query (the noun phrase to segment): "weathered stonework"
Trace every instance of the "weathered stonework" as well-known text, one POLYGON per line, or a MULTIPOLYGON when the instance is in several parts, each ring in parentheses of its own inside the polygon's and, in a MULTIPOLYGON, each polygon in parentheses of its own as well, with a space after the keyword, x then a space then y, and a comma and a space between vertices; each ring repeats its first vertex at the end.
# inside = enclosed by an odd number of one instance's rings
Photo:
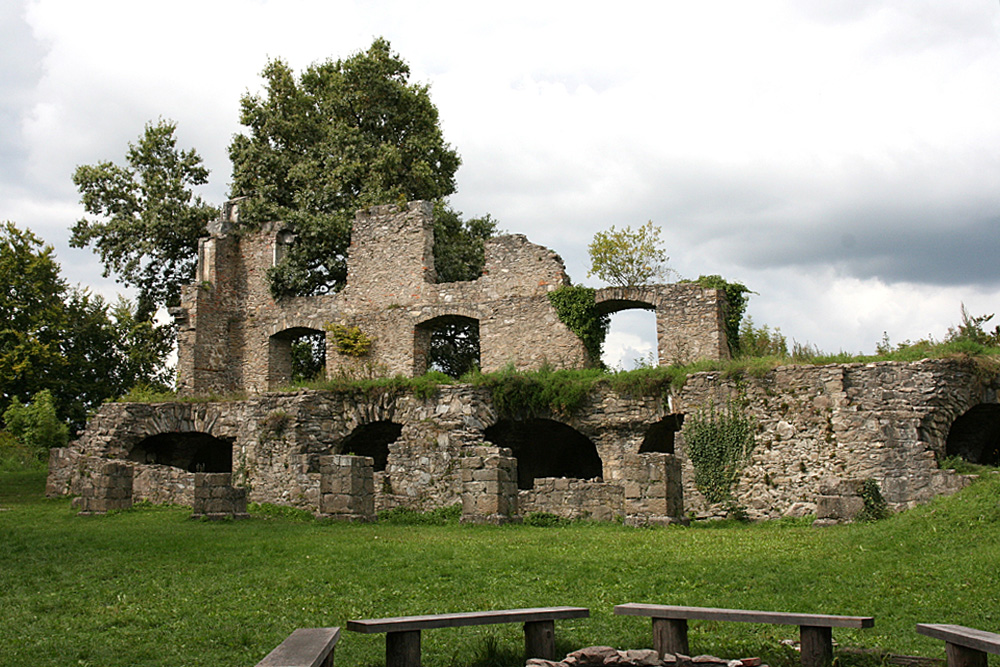
POLYGON ((229 519, 248 518, 246 489, 232 486, 232 475, 228 473, 194 473, 194 499, 191 518, 216 520, 229 519))
POLYGON ((476 446, 468 449, 461 460, 462 472, 462 522, 505 524, 518 514, 518 500, 516 462, 510 449, 486 446, 476 446))
POLYGON ((79 515, 105 514, 109 511, 128 509, 133 505, 133 470, 130 466, 114 461, 96 460, 90 462, 93 473, 87 476, 81 486, 81 494, 78 499, 79 515))
POLYGON ((324 516, 348 521, 371 522, 376 519, 374 498, 375 494, 373 466, 375 461, 370 457, 344 455, 320 456, 320 500, 319 513, 324 516))
MULTIPOLYGON (((359 327, 373 342, 370 352, 361 358, 342 353, 328 339, 326 366, 328 375, 420 375, 428 369, 427 354, 432 330, 441 323, 457 320, 479 326, 480 368, 488 373, 511 365, 517 369, 582 368, 590 363, 582 343, 560 320, 547 295, 570 282, 560 256, 520 235, 500 236, 486 241, 484 274, 473 282, 435 283, 432 206, 429 202, 414 202, 401 206, 381 206, 358 212, 353 225, 346 286, 338 293, 312 297, 273 299, 266 275, 295 236, 279 224, 265 226, 258 234, 228 234, 229 224, 215 224, 213 235, 200 241, 197 283, 183 288, 181 306, 171 311, 178 325, 178 382, 180 391, 191 393, 261 392, 289 385, 291 377, 291 342, 304 333, 323 334, 330 323, 359 327)), ((722 324, 724 297, 720 291, 684 284, 601 292, 598 302, 606 313, 630 307, 656 310, 661 363, 728 356, 722 324)))
MULTIPOLYGON (((426 201, 361 210, 354 220, 346 286, 340 292, 314 297, 273 299, 266 274, 296 240, 282 224, 265 225, 258 233, 231 234, 238 206, 230 204, 200 244, 197 281, 183 289, 182 306, 172 311, 178 326, 178 385, 182 394, 245 394, 244 400, 104 405, 75 443, 51 453, 48 495, 83 494, 104 507, 89 483, 109 460, 132 471, 132 497, 153 502, 199 504, 198 472, 231 475, 232 493, 256 502, 281 503, 347 519, 368 520, 377 511, 399 507, 424 510, 462 503, 465 520, 501 522, 534 512, 644 524, 723 516, 735 505, 753 519, 816 514, 826 481, 876 480, 891 509, 900 510, 961 488, 969 480, 937 466, 948 453, 976 450, 979 442, 948 443, 956 420, 966 420, 960 431, 975 430, 982 419, 997 419, 998 377, 984 377, 973 364, 954 360, 778 368, 759 377, 726 378, 717 373, 694 374, 680 390, 649 396, 625 396, 600 383, 572 414, 498 415, 488 389, 446 385, 430 398, 400 390, 265 393, 290 383, 292 340, 305 333, 324 335, 330 323, 359 328, 373 342, 368 353, 356 358, 327 339, 326 373, 351 377, 420 374, 427 370, 431 331, 440 324, 458 322, 478 326, 481 369, 583 368, 589 361, 582 343, 560 320, 547 295, 570 282, 559 255, 516 234, 487 241, 483 276, 468 282, 436 283, 432 207, 426 201), (757 422, 756 442, 725 504, 708 503, 698 490, 681 428, 685 415, 732 400, 757 422)), ((602 314, 633 308, 656 311, 659 364, 727 357, 724 293, 690 284, 598 289, 595 303, 602 314)))
POLYGON ((692 515, 697 519, 724 515, 729 507, 707 503, 696 488, 680 425, 684 416, 709 403, 736 399, 757 422, 756 444, 732 491, 733 501, 755 519, 814 514, 831 480, 876 480, 891 510, 899 511, 960 488, 969 480, 937 465, 947 452, 951 424, 977 406, 996 405, 1000 378, 983 376, 970 361, 926 360, 913 363, 892 362, 814 367, 781 367, 759 378, 724 379, 712 372, 692 375, 682 389, 667 396, 626 396, 600 384, 572 415, 498 416, 487 390, 465 385, 442 386, 435 396, 423 398, 407 391, 273 393, 230 402, 142 404, 107 404, 100 409, 78 441, 51 454, 48 494, 79 493, 100 461, 114 460, 134 468, 133 497, 156 502, 193 503, 194 471, 199 465, 214 466, 216 472, 232 472, 234 485, 246 488, 249 500, 321 510, 323 456, 352 454, 373 458, 374 508, 381 510, 402 506, 420 511, 462 503, 465 509, 484 497, 482 509, 464 514, 513 517, 545 511, 567 517, 624 518, 631 523, 662 523, 692 515), (496 483, 477 492, 466 486, 471 471, 488 471, 496 483), (508 487, 511 474, 519 480, 516 511, 508 487), (480 467, 495 456, 495 472, 480 467), (597 463, 594 470, 580 464, 590 457, 597 463))

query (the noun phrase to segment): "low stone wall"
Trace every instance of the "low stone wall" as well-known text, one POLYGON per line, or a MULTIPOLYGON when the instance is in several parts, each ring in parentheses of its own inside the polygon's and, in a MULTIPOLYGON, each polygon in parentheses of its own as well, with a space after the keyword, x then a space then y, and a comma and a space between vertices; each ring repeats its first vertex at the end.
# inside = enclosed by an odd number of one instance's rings
MULTIPOLYGON (((692 375, 681 390, 665 395, 630 396, 600 384, 572 414, 536 413, 530 418, 567 427, 596 449, 601 474, 597 482, 576 479, 535 481, 535 489, 519 491, 515 515, 548 511, 562 516, 627 517, 630 522, 659 522, 676 517, 710 518, 724 515, 728 507, 707 502, 697 489, 682 432, 673 432, 684 418, 704 406, 733 400, 757 422, 756 443, 732 489, 733 501, 755 519, 815 514, 823 480, 876 480, 892 510, 901 510, 962 487, 969 480, 939 467, 952 422, 975 406, 997 402, 998 378, 986 377, 973 366, 957 359, 915 362, 779 368, 761 377, 721 378, 717 372, 692 375)), ((81 494, 93 460, 114 460, 134 468, 133 498, 160 503, 193 504, 197 447, 224 452, 224 458, 203 459, 232 474, 232 485, 246 489, 248 501, 284 504, 319 512, 321 508, 321 462, 324 456, 352 454, 374 456, 365 440, 353 437, 374 423, 399 435, 381 446, 381 463, 373 468, 374 505, 378 511, 400 506, 424 511, 466 501, 464 459, 479 456, 477 447, 503 445, 489 441, 487 430, 501 422, 486 388, 447 385, 428 398, 400 390, 272 393, 232 402, 137 404, 105 404, 76 442, 51 454, 48 495, 81 494), (189 455, 173 461, 154 442, 162 435, 195 437, 189 455)), ((522 452, 533 453, 560 444, 542 440, 522 452)), ((502 516, 500 495, 493 500, 502 516)), ((513 415, 506 422, 529 417, 513 415)))
POLYGON ((597 480, 585 480, 562 478, 539 478, 534 480, 534 489, 520 491, 518 501, 520 512, 524 515, 535 513, 547 513, 569 519, 588 519, 600 521, 610 521, 622 516, 624 511, 624 491, 621 486, 597 480))
POLYGON ((194 473, 194 499, 191 517, 197 519, 203 518, 213 520, 248 518, 247 507, 246 488, 232 487, 232 476, 228 473, 194 473))

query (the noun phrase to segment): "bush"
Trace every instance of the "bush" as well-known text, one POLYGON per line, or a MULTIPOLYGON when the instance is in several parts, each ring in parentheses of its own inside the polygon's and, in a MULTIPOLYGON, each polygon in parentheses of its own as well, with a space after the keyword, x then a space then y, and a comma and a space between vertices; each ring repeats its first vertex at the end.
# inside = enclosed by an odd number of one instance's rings
POLYGON ((462 504, 455 504, 450 506, 438 508, 424 512, 403 507, 398 507, 378 513, 378 522, 394 525, 444 525, 458 523, 462 514, 462 504))
POLYGON ((49 390, 43 390, 34 395, 30 403, 23 405, 18 398, 14 397, 10 405, 4 413, 3 418, 8 432, 30 450, 37 451, 46 451, 51 448, 65 446, 69 441, 69 427, 58 419, 53 399, 49 390))
POLYGON ((862 523, 869 523, 889 517, 889 511, 887 503, 881 493, 878 485, 876 481, 870 478, 863 481, 861 492, 861 496, 864 504, 862 510, 856 515, 854 521, 862 523))

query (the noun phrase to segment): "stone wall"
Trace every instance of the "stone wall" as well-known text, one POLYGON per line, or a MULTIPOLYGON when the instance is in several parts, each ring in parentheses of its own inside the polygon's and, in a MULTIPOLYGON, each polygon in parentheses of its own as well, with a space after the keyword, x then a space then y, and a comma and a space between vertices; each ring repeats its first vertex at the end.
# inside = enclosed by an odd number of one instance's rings
POLYGON ((609 521, 623 516, 624 494, 622 486, 615 484, 603 482, 597 479, 588 480, 561 478, 537 478, 532 489, 520 491, 518 501, 520 511, 524 515, 536 513, 546 513, 569 519, 587 519, 601 521, 609 521))
MULTIPOLYGON (((436 283, 433 252, 433 206, 427 201, 402 205, 380 206, 358 212, 353 225, 346 286, 339 292, 319 296, 273 299, 266 275, 294 238, 294 233, 279 223, 264 225, 258 233, 233 234, 231 218, 213 225, 213 235, 200 241, 197 283, 183 288, 181 306, 170 311, 178 325, 178 388, 187 393, 264 392, 289 385, 291 376, 291 343, 296 337, 309 333, 323 334, 330 323, 359 327, 375 343, 363 359, 343 354, 328 340, 326 373, 359 376, 403 374, 409 376, 425 373, 431 329, 454 317, 479 326, 481 369, 491 372, 512 364, 516 369, 581 368, 591 363, 581 341, 559 319, 547 296, 553 290, 570 283, 560 256, 520 235, 499 236, 485 242, 484 274, 472 282, 436 283)), ((687 285, 659 286, 654 296, 662 363, 727 356, 721 316, 725 297, 720 292, 687 285)))
MULTIPOLYGON (((892 510, 907 509, 940 494, 954 492, 968 482, 964 477, 939 469, 937 461, 944 457, 948 432, 954 420, 979 403, 997 403, 998 378, 981 376, 972 363, 958 360, 925 360, 913 363, 892 362, 820 366, 784 366, 757 378, 725 379, 714 373, 695 374, 671 400, 675 412, 690 413, 712 401, 717 405, 734 398, 759 424, 755 447, 733 491, 735 500, 753 519, 814 514, 824 479, 876 480, 892 510)), ((694 470, 684 452, 683 435, 677 441, 683 470, 685 508, 700 517, 722 515, 726 508, 708 504, 694 486, 694 470)))
MULTIPOLYGON (((488 390, 465 385, 443 386, 434 396, 424 397, 402 390, 273 393, 228 402, 103 405, 76 443, 51 453, 48 494, 79 494, 95 460, 115 460, 134 467, 133 497, 158 502, 192 503, 195 472, 232 472, 234 486, 246 488, 250 501, 279 503, 320 511, 322 456, 353 454, 373 458, 374 503, 377 511, 401 506, 421 511, 464 502, 463 460, 485 444, 494 425, 528 419, 560 425, 593 447, 600 461, 599 480, 550 479, 519 490, 518 513, 542 511, 568 516, 625 516, 642 523, 689 514, 704 518, 724 515, 728 507, 707 503, 695 486, 694 473, 679 426, 683 418, 709 403, 735 399, 757 422, 756 444, 733 489, 733 501, 755 519, 813 514, 825 482, 874 478, 892 509, 901 510, 962 487, 966 478, 938 468, 952 422, 978 404, 996 404, 999 378, 982 376, 971 363, 954 360, 927 360, 919 362, 779 368, 760 377, 722 378, 716 372, 692 375, 682 389, 667 396, 628 396, 600 384, 573 414, 497 415, 488 390)), ((541 452, 561 444, 542 440, 530 445, 541 452)))

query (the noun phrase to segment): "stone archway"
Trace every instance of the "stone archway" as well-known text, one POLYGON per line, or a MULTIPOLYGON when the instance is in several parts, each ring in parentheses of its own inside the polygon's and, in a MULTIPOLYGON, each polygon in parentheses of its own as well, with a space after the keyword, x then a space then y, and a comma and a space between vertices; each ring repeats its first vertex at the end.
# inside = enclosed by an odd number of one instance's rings
POLYGON ((549 477, 562 477, 582 479, 603 478, 603 463, 593 442, 577 430, 563 423, 548 419, 533 418, 524 420, 501 420, 484 430, 484 438, 495 445, 510 448, 517 461, 518 489, 532 489, 536 478, 549 477))
POLYGON ((982 403, 974 406, 956 419, 949 430, 945 447, 945 456, 957 456, 972 463, 988 465, 1000 465, 1000 405, 996 404, 982 403))
POLYGON ((295 362, 295 350, 300 341, 306 341, 309 349, 306 353, 311 355, 322 356, 325 362, 325 346, 326 334, 323 330, 303 326, 286 328, 270 336, 268 348, 268 364, 267 387, 272 390, 291 384, 296 374, 296 369, 302 365, 295 362))

